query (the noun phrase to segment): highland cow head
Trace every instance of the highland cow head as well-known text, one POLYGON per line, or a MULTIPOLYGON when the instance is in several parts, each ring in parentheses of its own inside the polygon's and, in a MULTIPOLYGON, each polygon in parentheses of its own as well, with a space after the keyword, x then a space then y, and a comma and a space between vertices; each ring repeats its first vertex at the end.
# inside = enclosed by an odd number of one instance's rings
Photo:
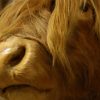
POLYGON ((41 0, 14 0, 8 4, 2 7, 0 19, 0 88, 1 90, 0 95, 6 100, 84 100, 88 100, 92 99, 99 100, 100 98, 100 66, 100 34, 100 4, 99 0, 41 0))

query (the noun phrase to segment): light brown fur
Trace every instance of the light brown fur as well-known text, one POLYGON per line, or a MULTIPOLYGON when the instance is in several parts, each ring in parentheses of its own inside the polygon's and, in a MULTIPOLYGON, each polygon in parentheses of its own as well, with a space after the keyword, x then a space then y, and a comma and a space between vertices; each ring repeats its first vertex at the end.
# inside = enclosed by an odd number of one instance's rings
POLYGON ((1 54, 0 55, 0 61, 3 63, 0 63, 0 87, 3 91, 5 87, 6 89, 0 95, 7 100, 99 100, 100 98, 100 67, 100 1, 98 0, 40 0, 16 0, 9 4, 8 4, 6 8, 2 10, 0 20, 0 50, 1 54), (25 47, 27 56, 23 59, 21 63, 14 67, 10 65, 8 67, 10 57, 10 53, 2 57, 2 53, 5 48, 13 48, 16 50, 17 46, 25 47), (84 10, 86 5, 88 8, 84 10), (21 84, 25 86, 17 86, 21 84), (8 62, 8 63, 3 62, 5 61, 8 62))

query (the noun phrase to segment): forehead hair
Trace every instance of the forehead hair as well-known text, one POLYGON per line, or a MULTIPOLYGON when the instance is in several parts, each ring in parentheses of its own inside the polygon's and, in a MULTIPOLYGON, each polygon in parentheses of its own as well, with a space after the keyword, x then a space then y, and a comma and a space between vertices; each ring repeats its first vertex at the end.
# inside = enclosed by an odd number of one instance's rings
POLYGON ((67 66, 66 68, 68 69, 69 73, 72 73, 71 70, 69 62, 67 56, 65 55, 66 53, 66 43, 69 36, 70 35, 68 31, 69 27, 69 23, 71 19, 70 13, 71 14, 76 13, 77 15, 77 9, 76 11, 73 9, 78 8, 79 8, 81 3, 84 3, 85 6, 88 1, 94 9, 95 14, 96 16, 95 25, 94 25, 96 33, 99 35, 100 31, 100 13, 99 0, 15 0, 11 3, 2 11, 0 19, 0 36, 1 34, 6 35, 8 35, 8 33, 13 33, 13 31, 16 31, 20 29, 22 27, 18 27, 21 25, 27 22, 29 23, 33 17, 34 16, 40 11, 43 9, 48 9, 49 11, 51 1, 55 1, 55 6, 52 12, 51 13, 50 17, 48 21, 49 21, 47 31, 47 42, 52 54, 54 57, 54 58, 58 57, 61 62, 63 66, 67 66), (55 44, 56 42, 56 46, 55 44))
MULTIPOLYGON (((13 33, 12 31, 15 30, 17 30, 21 27, 19 27, 23 22, 23 25, 25 21, 29 21, 29 22, 32 20, 27 20, 27 18, 29 19, 33 18, 32 16, 36 15, 36 13, 42 9, 46 9, 45 8, 49 10, 50 6, 53 6, 49 3, 51 3, 51 1, 55 1, 55 5, 54 9, 51 13, 51 14, 48 27, 47 29, 48 33, 54 33, 55 33, 55 32, 52 32, 55 30, 56 32, 57 33, 60 33, 57 31, 61 31, 62 33, 69 33, 67 32, 68 30, 68 22, 70 22, 71 18, 70 13, 76 13, 77 15, 77 9, 75 12, 75 7, 79 7, 81 3, 84 3, 84 7, 88 1, 91 4, 95 11, 96 16, 95 29, 96 30, 98 35, 99 35, 100 31, 100 15, 99 11, 100 13, 99 4, 100 6, 99 0, 15 0, 7 6, 1 13, 0 22, 0 33, 4 35, 5 33, 5 35, 12 32, 13 33), (52 27, 54 24, 54 28, 52 27), (72 7, 73 9, 70 8, 72 7), (63 32, 62 31, 63 29, 63 32)), ((63 34, 62 36, 60 35, 60 37, 64 38, 63 34)), ((59 36, 58 34, 57 35, 59 36)))
MULTIPOLYGON (((16 26, 12 24, 15 23, 17 24, 18 23, 18 19, 19 20, 23 17, 27 16, 31 16, 33 13, 34 12, 41 10, 41 8, 45 8, 49 9, 50 5, 50 2, 53 0, 15 0, 7 6, 3 11, 1 14, 2 15, 0 19, 0 23, 1 26, 0 26, 2 29, 5 29, 1 27, 2 26, 4 25, 1 25, 2 24, 5 22, 7 23, 9 19, 9 22, 11 22, 12 26, 16 26)), ((66 12, 70 17, 70 13, 72 13, 75 11, 71 11, 71 5, 73 9, 74 8, 78 6, 80 6, 81 3, 84 3, 84 7, 88 1, 89 2, 90 2, 93 7, 94 8, 96 13, 97 18, 98 22, 100 18, 99 17, 98 7, 99 5, 98 0, 55 0, 56 3, 55 3, 55 9, 59 9, 57 8, 56 7, 56 6, 60 6, 59 5, 58 3, 60 2, 62 3, 62 7, 63 6, 67 5, 66 6, 67 13, 65 10, 65 14, 66 12)), ((14 29, 12 28, 14 27, 10 28, 8 29, 14 29)), ((60 13, 60 10, 59 11, 60 13)))
MULTIPOLYGON (((8 5, 1 13, 0 20, 0 31, 1 35, 4 34, 2 35, 7 35, 8 33, 12 33, 14 32, 12 31, 17 32, 15 31, 21 29, 21 25, 27 23, 31 22, 32 21, 31 19, 36 17, 36 16, 40 14, 41 15, 40 11, 41 12, 44 8, 44 10, 47 9, 48 9, 49 5, 49 1, 51 0, 45 0, 47 1, 43 0, 15 0, 9 4, 8 5)), ((45 17, 45 13, 44 15, 41 16, 45 17)))

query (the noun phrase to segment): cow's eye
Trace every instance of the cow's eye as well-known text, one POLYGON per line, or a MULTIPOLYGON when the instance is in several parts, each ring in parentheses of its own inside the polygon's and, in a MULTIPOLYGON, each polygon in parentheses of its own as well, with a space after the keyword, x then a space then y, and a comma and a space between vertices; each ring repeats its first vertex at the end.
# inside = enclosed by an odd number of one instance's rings
POLYGON ((89 10, 90 6, 88 3, 82 3, 80 7, 80 10, 83 12, 87 12, 89 10))

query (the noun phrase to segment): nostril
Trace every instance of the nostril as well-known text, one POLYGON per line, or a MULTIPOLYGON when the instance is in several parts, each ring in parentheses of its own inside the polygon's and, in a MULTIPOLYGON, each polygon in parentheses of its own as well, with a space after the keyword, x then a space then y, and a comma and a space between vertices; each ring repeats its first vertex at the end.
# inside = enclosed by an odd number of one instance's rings
POLYGON ((25 54, 26 47, 25 49, 25 47, 19 47, 14 53, 14 55, 13 53, 9 60, 7 65, 9 65, 11 67, 18 65, 22 60, 24 58, 25 54))

